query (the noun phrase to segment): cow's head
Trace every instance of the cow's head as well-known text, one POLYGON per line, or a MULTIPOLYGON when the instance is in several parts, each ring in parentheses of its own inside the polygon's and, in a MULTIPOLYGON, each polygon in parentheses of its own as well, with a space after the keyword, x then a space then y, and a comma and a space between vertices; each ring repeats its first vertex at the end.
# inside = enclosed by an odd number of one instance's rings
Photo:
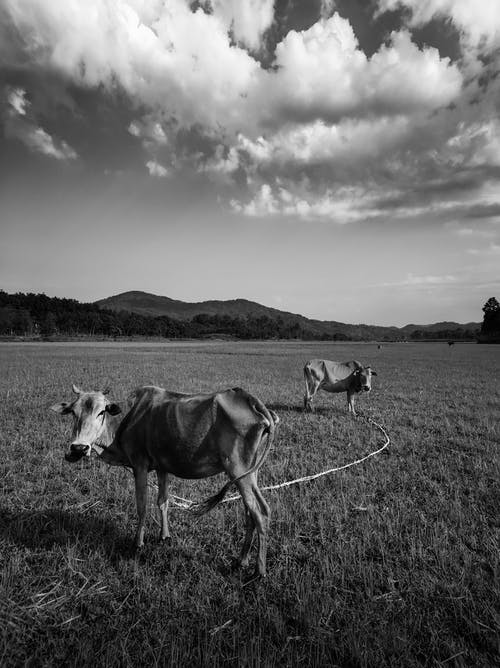
POLYGON ((74 384, 72 388, 77 397, 71 402, 64 402, 51 406, 51 410, 63 415, 73 415, 73 428, 70 452, 65 455, 66 459, 71 462, 77 461, 85 456, 90 456, 93 445, 97 443, 104 432, 108 415, 118 415, 122 409, 116 404, 109 401, 106 396, 110 390, 87 392, 81 390, 74 384))
POLYGON ((355 376, 356 380, 356 392, 371 392, 371 380, 372 376, 376 376, 378 374, 372 370, 370 366, 365 367, 360 367, 355 370, 353 375, 355 376))

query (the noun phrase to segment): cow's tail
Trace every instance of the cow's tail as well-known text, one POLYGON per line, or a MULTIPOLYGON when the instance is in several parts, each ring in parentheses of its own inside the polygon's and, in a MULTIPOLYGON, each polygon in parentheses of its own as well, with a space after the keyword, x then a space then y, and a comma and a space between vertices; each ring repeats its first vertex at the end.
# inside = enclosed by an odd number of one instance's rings
POLYGON ((267 435, 267 440, 264 448, 260 456, 256 453, 255 461, 247 471, 226 483, 216 494, 198 503, 193 504, 189 509, 195 516, 200 516, 210 511, 216 506, 223 501, 227 493, 238 481, 259 469, 265 460, 274 442, 276 426, 279 421, 277 414, 273 411, 268 410, 258 399, 253 406, 254 411, 263 417, 267 424, 261 436, 267 435))

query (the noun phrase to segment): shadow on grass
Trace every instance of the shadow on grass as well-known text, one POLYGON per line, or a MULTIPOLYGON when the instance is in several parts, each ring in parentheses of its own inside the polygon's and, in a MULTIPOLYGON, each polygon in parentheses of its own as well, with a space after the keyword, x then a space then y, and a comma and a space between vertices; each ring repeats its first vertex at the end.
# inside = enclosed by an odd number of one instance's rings
POLYGON ((5 508, 0 508, 0 539, 14 543, 19 546, 35 550, 44 550, 51 551, 55 546, 65 547, 69 545, 78 545, 94 549, 98 546, 102 546, 111 561, 121 558, 134 556, 131 537, 123 534, 112 522, 98 518, 87 516, 83 513, 54 509, 16 512, 5 508))
POLYGON ((114 522, 87 515, 81 512, 53 509, 17 512, 4 508, 0 508, 0 543, 16 545, 30 550, 51 552, 58 548, 78 547, 81 552, 91 554, 98 549, 103 550, 110 564, 116 566, 124 560, 134 560, 141 564, 149 564, 162 570, 175 570, 180 564, 183 570, 187 564, 206 563, 223 576, 242 580, 243 574, 237 575, 232 567, 228 567, 228 554, 223 558, 214 560, 213 555, 201 553, 194 543, 173 539, 164 542, 160 541, 155 533, 147 533, 144 547, 139 550, 135 548, 133 541, 133 531, 135 524, 126 532, 120 529, 114 522))
POLYGON ((291 412, 298 413, 305 413, 302 405, 298 406, 289 404, 277 403, 266 403, 267 408, 277 412, 278 414, 283 413, 287 413, 291 412))
POLYGON ((319 415, 324 416, 339 415, 343 415, 347 413, 345 409, 335 406, 323 406, 315 407, 314 411, 305 411, 302 405, 295 405, 280 403, 266 403, 266 406, 270 409, 278 413, 278 416, 283 413, 293 413, 302 414, 305 416, 310 416, 319 415))

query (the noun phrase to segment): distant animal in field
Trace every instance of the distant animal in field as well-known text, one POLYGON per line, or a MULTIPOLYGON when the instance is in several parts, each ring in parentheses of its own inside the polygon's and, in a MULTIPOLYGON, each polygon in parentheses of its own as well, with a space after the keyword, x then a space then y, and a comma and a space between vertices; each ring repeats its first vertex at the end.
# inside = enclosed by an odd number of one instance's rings
POLYGON ((73 385, 76 397, 73 401, 56 404, 50 408, 60 414, 73 415, 73 430, 70 451, 65 456, 68 461, 73 462, 91 454, 92 450, 107 464, 131 468, 134 474, 138 521, 134 544, 139 548, 143 546, 146 515, 148 471, 156 471, 158 482, 157 504, 161 515, 161 540, 170 539, 168 524, 168 485, 169 473, 181 478, 198 479, 225 472, 230 479, 220 491, 197 506, 194 513, 202 514, 210 510, 223 500, 228 490, 234 485, 240 492, 245 508, 246 530, 239 561, 242 566, 247 566, 254 530, 258 536, 257 573, 264 577, 266 573, 267 540, 270 510, 257 485, 257 472, 262 465, 273 443, 278 416, 259 400, 238 387, 211 394, 188 395, 153 386, 141 387, 132 394, 130 410, 120 422, 114 418, 122 409, 108 400, 105 392, 86 392, 73 385))
POLYGON ((448 341, 448 346, 454 346, 455 344, 455 342, 453 341, 448 341))
POLYGON ((368 366, 364 366, 356 360, 341 363, 334 361, 314 359, 306 363, 304 369, 305 388, 304 405, 305 410, 313 410, 312 402, 319 389, 332 393, 339 393, 346 392, 347 397, 348 411, 356 416, 354 405, 354 396, 359 392, 371 392, 371 378, 378 374, 368 366))
POLYGON ((382 349, 382 345, 378 344, 377 348, 378 350, 382 349))

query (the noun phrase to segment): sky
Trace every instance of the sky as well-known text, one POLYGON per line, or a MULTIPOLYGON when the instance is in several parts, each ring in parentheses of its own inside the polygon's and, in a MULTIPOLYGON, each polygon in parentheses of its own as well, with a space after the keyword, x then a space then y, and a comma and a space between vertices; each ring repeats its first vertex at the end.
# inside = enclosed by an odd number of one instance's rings
POLYGON ((133 289, 188 301, 243 298, 317 319, 384 325, 426 324, 439 321, 480 322, 486 299, 500 294, 500 0, 63 0, 0 0, 0 289, 92 301, 133 289))

